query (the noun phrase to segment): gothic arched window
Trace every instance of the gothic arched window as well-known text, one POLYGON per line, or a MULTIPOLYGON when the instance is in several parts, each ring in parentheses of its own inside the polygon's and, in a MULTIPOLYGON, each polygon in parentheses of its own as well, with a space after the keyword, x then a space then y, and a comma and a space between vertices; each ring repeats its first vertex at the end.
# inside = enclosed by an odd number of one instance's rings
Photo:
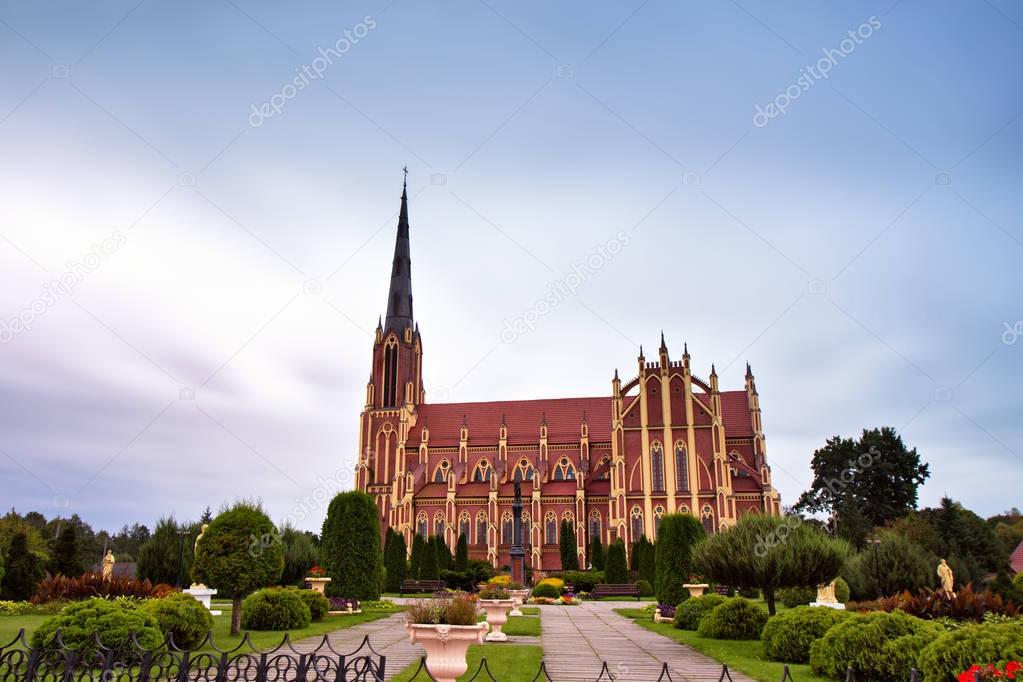
POLYGON ((575 480, 575 469, 566 457, 562 457, 559 461, 555 468, 554 475, 554 480, 558 481, 569 480, 575 480))
POLYGON ((493 472, 488 460, 484 458, 477 465, 474 471, 472 479, 475 482, 488 482, 493 472))
POLYGON ((469 542, 470 536, 470 518, 468 512, 463 511, 459 518, 459 536, 465 536, 467 544, 469 542))
POLYGON ((687 454, 687 448, 679 441, 675 446, 675 463, 676 483, 678 491, 689 491, 690 487, 689 482, 689 470, 687 454))
POLYGON ((447 475, 450 468, 450 464, 447 460, 443 460, 437 467, 434 474, 433 481, 437 483, 446 483, 447 479, 447 475))
POLYGON ((428 518, 425 512, 420 512, 417 518, 417 533, 424 539, 428 538, 429 530, 428 518))
POLYGON ((552 511, 548 511, 545 517, 545 536, 544 540, 545 544, 558 544, 558 522, 556 514, 552 511))
POLYGON ((660 506, 656 506, 654 510, 654 532, 655 540, 659 535, 659 528, 663 519, 665 512, 664 508, 660 506))
POLYGON ((595 509, 591 511, 589 518, 589 540, 591 543, 595 542, 598 538, 602 539, 602 522, 599 511, 595 509))
POLYGON ((502 516, 501 523, 501 544, 506 545, 511 545, 513 542, 513 522, 511 512, 506 511, 502 516))
POLYGON ((710 534, 714 532, 714 516, 711 507, 708 505, 703 507, 701 515, 703 524, 706 532, 710 534))
POLYGON ((386 345, 384 352, 384 359, 383 406, 388 407, 394 407, 397 403, 396 392, 398 351, 396 338, 390 337, 386 345))
POLYGON ((533 469, 527 459, 523 458, 518 464, 514 473, 513 480, 518 482, 527 481, 531 481, 533 477, 533 469))
POLYGON ((663 458, 663 449, 660 443, 654 443, 651 447, 651 466, 652 488, 652 492, 664 492, 665 488, 663 458))
POLYGON ((438 512, 435 517, 434 524, 434 535, 443 538, 445 534, 446 525, 444 517, 442 513, 438 512))
POLYGON ((642 512, 639 506, 634 506, 631 512, 631 526, 632 542, 637 542, 644 533, 644 525, 642 512))
POLYGON ((523 512, 521 519, 522 535, 521 542, 523 547, 527 548, 531 546, 531 531, 530 518, 528 513, 523 512))
POLYGON ((476 544, 486 545, 488 541, 487 539, 488 525, 487 517, 485 512, 481 511, 477 513, 476 522, 476 544))

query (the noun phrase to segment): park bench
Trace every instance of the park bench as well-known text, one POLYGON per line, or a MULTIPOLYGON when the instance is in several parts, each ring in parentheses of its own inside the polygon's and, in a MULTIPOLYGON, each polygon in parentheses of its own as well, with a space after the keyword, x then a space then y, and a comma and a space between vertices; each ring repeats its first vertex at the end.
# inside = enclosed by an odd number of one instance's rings
POLYGON ((601 597, 622 596, 633 596, 639 601, 639 590, 637 584, 596 584, 591 593, 591 597, 597 598, 601 597))
POLYGON ((444 590, 446 584, 441 580, 407 580, 402 581, 399 591, 399 595, 402 596, 407 592, 412 593, 436 593, 444 590))

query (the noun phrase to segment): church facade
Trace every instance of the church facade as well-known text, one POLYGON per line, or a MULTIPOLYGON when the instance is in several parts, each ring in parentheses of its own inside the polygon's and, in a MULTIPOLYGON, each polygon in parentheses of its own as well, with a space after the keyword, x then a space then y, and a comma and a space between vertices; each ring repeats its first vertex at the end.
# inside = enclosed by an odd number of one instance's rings
POLYGON ((377 500, 382 530, 389 526, 404 535, 410 547, 413 533, 442 536, 453 550, 461 533, 467 536, 471 556, 501 567, 511 563, 513 484, 521 482, 523 505, 523 539, 527 567, 545 571, 560 569, 558 535, 563 519, 574 526, 580 565, 585 567, 588 539, 599 537, 605 546, 621 537, 629 546, 643 535, 656 540, 660 518, 671 513, 689 513, 700 519, 708 533, 720 532, 745 513, 780 514, 780 496, 772 486, 755 378, 748 364, 743 389, 721 391, 713 364, 705 380, 694 374, 687 346, 679 359, 672 359, 663 335, 656 356, 647 360, 641 348, 632 375, 623 380, 615 369, 608 394, 593 397, 430 404, 423 387, 423 342, 413 315, 407 193, 403 189, 385 318, 376 327, 370 376, 360 420, 356 487, 377 500))

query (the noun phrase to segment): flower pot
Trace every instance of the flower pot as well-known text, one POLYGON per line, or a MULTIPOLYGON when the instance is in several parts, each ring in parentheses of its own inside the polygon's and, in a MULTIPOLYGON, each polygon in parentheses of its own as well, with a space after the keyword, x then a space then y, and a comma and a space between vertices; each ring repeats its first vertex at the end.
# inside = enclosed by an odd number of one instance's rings
POLYGON ((469 626, 405 623, 412 643, 420 643, 426 651, 426 666, 429 673, 439 682, 453 682, 467 671, 467 652, 470 644, 482 644, 487 627, 485 623, 469 626))
POLYGON ((479 606, 486 612, 487 623, 490 627, 490 631, 486 636, 486 641, 493 642, 502 642, 507 641, 507 635, 501 631, 503 626, 507 622, 508 612, 515 606, 515 600, 511 598, 507 599, 479 599, 479 606))
POLYGON ((321 594, 325 593, 325 585, 330 582, 332 578, 326 577, 307 577, 306 580, 310 585, 310 589, 313 589, 321 594))
POLYGON ((512 610, 510 611, 509 616, 522 616, 523 614, 520 609, 530 595, 530 590, 526 589, 519 590, 509 590, 509 593, 514 601, 515 602, 512 610))
POLYGON ((702 596, 709 587, 709 584, 703 583, 698 584, 685 584, 682 586, 689 591, 691 597, 698 597, 702 596))

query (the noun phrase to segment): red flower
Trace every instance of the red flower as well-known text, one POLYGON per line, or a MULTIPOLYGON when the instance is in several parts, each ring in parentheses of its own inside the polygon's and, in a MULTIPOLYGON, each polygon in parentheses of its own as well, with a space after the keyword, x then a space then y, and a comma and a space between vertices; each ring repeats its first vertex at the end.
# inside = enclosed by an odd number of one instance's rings
POLYGON ((1006 665, 1004 670, 1008 678, 1015 680, 1016 678, 1016 673, 1023 669, 1023 665, 1018 661, 1009 661, 1006 665))

